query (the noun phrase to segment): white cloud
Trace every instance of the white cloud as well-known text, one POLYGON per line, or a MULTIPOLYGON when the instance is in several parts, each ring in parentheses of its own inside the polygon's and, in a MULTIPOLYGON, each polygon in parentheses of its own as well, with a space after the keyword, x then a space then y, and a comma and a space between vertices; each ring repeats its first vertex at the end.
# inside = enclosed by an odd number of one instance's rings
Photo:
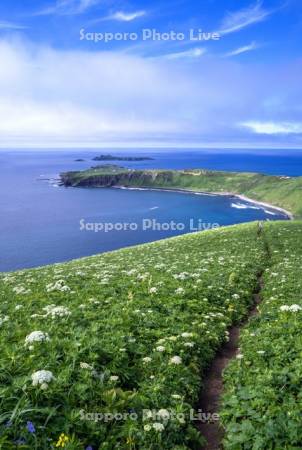
POLYGON ((225 54, 224 56, 227 57, 236 56, 256 49, 260 47, 259 46, 254 40, 251 44, 244 46, 238 48, 232 51, 225 54))
POLYGON ((27 144, 35 146, 43 144, 50 147, 59 142, 69 144, 78 141, 83 146, 95 143, 121 142, 125 144, 136 141, 168 143, 209 142, 239 142, 243 145, 246 138, 250 144, 257 141, 257 133, 250 134, 250 117, 256 117, 258 123, 264 123, 263 117, 273 117, 272 123, 302 123, 301 113, 296 106, 302 104, 300 78, 293 75, 301 73, 301 64, 287 65, 286 73, 281 65, 268 70, 258 64, 245 66, 231 59, 223 59, 205 55, 200 57, 204 49, 175 53, 167 57, 150 58, 117 51, 64 51, 19 41, 15 42, 0 39, 0 60, 6 63, 0 65, 0 141, 8 146, 27 144), (282 96, 278 104, 267 109, 267 99, 273 98, 281 92, 282 96), (239 122, 246 124, 238 129, 239 122))
POLYGON ((172 60, 179 59, 187 58, 191 59, 198 58, 205 54, 206 53, 206 49, 202 48, 193 48, 195 49, 190 49, 185 51, 167 54, 168 55, 164 55, 164 58, 172 60))
POLYGON ((4 98, 0 105, 0 134, 15 135, 19 137, 27 136, 31 133, 38 137, 45 137, 60 138, 76 136, 79 138, 86 138, 92 135, 100 137, 105 135, 112 138, 117 132, 121 135, 125 133, 142 134, 176 131, 174 124, 155 120, 146 121, 137 117, 127 117, 123 115, 112 117, 112 114, 102 110, 89 107, 84 107, 67 102, 46 103, 37 101, 20 102, 14 105, 11 104, 9 99, 4 98))
POLYGON ((101 0, 57 0, 55 4, 37 12, 35 15, 39 16, 40 15, 68 15, 79 14, 83 13, 90 8, 98 4, 101 0))
POLYGON ((138 11, 131 13, 126 13, 122 11, 119 11, 107 17, 109 19, 126 22, 130 22, 146 15, 146 12, 142 10, 143 11, 138 11))
POLYGON ((272 12, 264 9, 262 6, 262 1, 257 0, 257 2, 244 9, 228 14, 224 19, 221 25, 219 32, 221 34, 227 34, 239 31, 244 28, 251 25, 264 21, 272 12))
POLYGON ((180 73, 174 77, 174 84, 170 84, 170 69, 153 61, 121 53, 101 52, 58 51, 43 47, 33 48, 24 47, 19 41, 16 45, 0 41, 0 59, 7 61, 0 69, 0 139, 24 139, 34 141, 43 138, 50 141, 58 139, 74 140, 78 138, 87 141, 91 139, 99 140, 120 138, 127 139, 131 136, 159 136, 190 132, 193 125, 178 113, 173 113, 174 107, 178 111, 180 103, 186 109, 190 106, 181 100, 186 91, 189 97, 194 88, 189 86, 195 81, 186 78, 186 73, 180 73), (164 101, 167 109, 163 108, 164 101))
POLYGON ((28 28, 22 25, 11 22, 5 21, 0 21, 0 30, 20 30, 28 28))
POLYGON ((265 122, 253 121, 249 121, 241 124, 243 126, 258 134, 274 135, 281 134, 302 134, 302 122, 298 123, 294 122, 265 122))

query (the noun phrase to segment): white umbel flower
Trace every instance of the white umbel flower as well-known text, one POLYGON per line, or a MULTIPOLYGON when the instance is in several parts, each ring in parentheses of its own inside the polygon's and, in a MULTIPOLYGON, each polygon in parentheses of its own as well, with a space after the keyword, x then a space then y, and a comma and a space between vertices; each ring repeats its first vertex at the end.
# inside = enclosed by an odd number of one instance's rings
POLYGON ((115 382, 119 380, 119 377, 115 375, 111 376, 110 376, 109 380, 110 378, 110 381, 115 382))
POLYGON ((152 358, 150 357, 145 357, 141 360, 145 363, 148 363, 152 361, 152 358))
POLYGON ((50 341, 49 336, 48 334, 41 331, 34 331, 27 335, 25 339, 25 344, 28 345, 33 344, 31 343, 37 342, 50 341))
POLYGON ((183 345, 190 348, 193 348, 195 344, 193 343, 195 342, 185 342, 183 345))
POLYGON ((284 312, 287 311, 294 312, 298 312, 302 310, 302 309, 299 305, 295 304, 289 306, 287 305, 283 305, 280 307, 280 311, 284 312))
POLYGON ((177 394, 173 394, 170 396, 174 399, 181 399, 181 396, 177 394))
POLYGON ((93 367, 87 363, 85 362, 80 362, 80 368, 86 370, 93 370, 93 367))
POLYGON ((295 312, 297 312, 301 310, 302 309, 299 305, 295 304, 294 304, 290 306, 290 311, 295 312))
POLYGON ((1 317, 0 315, 0 326, 4 323, 8 321, 9 319, 9 317, 7 316, 3 316, 1 317))
POLYGON ((52 318, 60 317, 69 316, 71 313, 69 309, 63 306, 57 306, 52 304, 45 307, 42 309, 45 311, 47 316, 49 315, 52 318))
POLYGON ((283 312, 291 310, 290 309, 288 305, 283 305, 280 307, 280 311, 283 312))
POLYGON ((173 356, 170 360, 170 364, 173 364, 178 365, 182 364, 182 360, 181 357, 177 356, 173 356))
POLYGON ((193 333, 185 332, 180 335, 184 338, 188 338, 193 336, 193 333))
POLYGON ((150 294, 154 294, 157 293, 157 288, 155 287, 151 287, 149 291, 150 294))
POLYGON ((175 294, 180 295, 184 294, 185 290, 181 287, 180 287, 175 290, 175 294))
POLYGON ((156 349, 156 351, 160 352, 164 352, 165 351, 165 347, 163 346, 157 346, 156 349))
POLYGON ((64 280, 58 280, 54 283, 51 283, 46 286, 47 293, 48 292, 58 291, 65 292, 69 292, 71 289, 66 285, 64 280))
POLYGON ((31 375, 32 381, 33 386, 41 385, 41 388, 46 389, 47 389, 48 385, 54 378, 53 374, 51 371, 45 370, 40 370, 35 372, 31 375))

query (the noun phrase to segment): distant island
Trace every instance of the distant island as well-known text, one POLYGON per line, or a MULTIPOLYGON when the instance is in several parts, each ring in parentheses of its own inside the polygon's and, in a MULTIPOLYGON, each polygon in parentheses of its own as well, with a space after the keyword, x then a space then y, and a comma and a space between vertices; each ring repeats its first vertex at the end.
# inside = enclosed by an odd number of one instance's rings
POLYGON ((109 154, 105 154, 103 155, 97 156, 92 159, 94 161, 142 161, 153 160, 153 158, 149 157, 141 157, 121 156, 114 156, 109 154))
POLYGON ((74 162, 83 162, 86 160, 79 158, 74 160, 76 161, 74 162))
POLYGON ((98 173, 119 173, 122 171, 126 171, 130 170, 119 165, 113 164, 101 164, 99 165, 93 166, 89 169, 87 170, 94 171, 98 170, 98 173))
POLYGON ((213 171, 200 169, 186 170, 149 170, 124 168, 116 165, 102 165, 87 170, 66 172, 61 174, 61 183, 67 187, 117 187, 146 188, 170 190, 177 190, 225 195, 243 196, 251 200, 282 209, 290 217, 302 218, 302 177, 292 177, 266 175, 255 173, 213 171))

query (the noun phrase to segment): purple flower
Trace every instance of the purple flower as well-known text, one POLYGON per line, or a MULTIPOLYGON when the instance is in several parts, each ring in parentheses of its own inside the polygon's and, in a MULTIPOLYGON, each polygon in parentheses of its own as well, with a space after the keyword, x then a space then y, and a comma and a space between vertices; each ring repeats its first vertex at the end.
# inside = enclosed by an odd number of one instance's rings
POLYGON ((36 430, 35 429, 34 425, 31 421, 27 421, 27 425, 26 427, 28 432, 31 433, 35 433, 36 430))
POLYGON ((93 450, 93 447, 89 445, 90 446, 87 446, 85 450, 93 450))

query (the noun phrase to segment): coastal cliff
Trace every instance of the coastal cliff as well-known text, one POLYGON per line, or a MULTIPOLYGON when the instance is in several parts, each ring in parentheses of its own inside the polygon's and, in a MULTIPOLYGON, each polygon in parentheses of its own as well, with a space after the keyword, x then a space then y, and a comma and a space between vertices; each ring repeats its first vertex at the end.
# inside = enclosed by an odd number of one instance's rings
POLYGON ((243 195, 259 202, 264 202, 291 212, 297 218, 302 217, 302 177, 271 176, 257 173, 225 172, 196 169, 192 170, 134 170, 116 166, 99 166, 87 170, 61 173, 62 184, 68 187, 115 187, 167 189, 179 189, 188 191, 235 195, 243 195))

